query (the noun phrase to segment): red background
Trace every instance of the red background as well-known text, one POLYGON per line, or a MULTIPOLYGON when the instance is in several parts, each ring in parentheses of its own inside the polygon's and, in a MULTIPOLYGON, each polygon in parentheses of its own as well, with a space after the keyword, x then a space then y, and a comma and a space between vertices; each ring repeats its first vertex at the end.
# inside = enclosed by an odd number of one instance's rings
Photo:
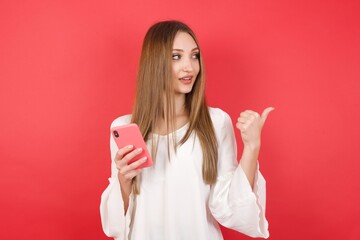
MULTIPOLYGON (((107 239, 101 229, 99 210, 100 195, 107 185, 107 178, 110 174, 109 125, 117 116, 130 112, 134 89, 134 82, 143 37, 149 26, 158 20, 179 19, 189 24, 196 32, 203 50, 207 73, 207 94, 210 105, 224 109, 235 121, 239 113, 246 109, 261 111, 269 105, 277 109, 270 114, 264 129, 262 149, 260 156, 261 169, 267 181, 267 217, 269 221, 270 239, 358 239, 360 232, 358 225, 360 214, 359 160, 360 46, 360 1, 288 1, 284 0, 264 1, 247 0, 199 1, 186 0, 180 1, 159 0, 147 1, 53 1, 39 0, 35 1, 0 1, 0 159, 1 221, 0 239, 107 239)), ((225 239, 250 239, 241 234, 223 228, 225 239)), ((242 146, 237 132, 240 151, 242 146)))

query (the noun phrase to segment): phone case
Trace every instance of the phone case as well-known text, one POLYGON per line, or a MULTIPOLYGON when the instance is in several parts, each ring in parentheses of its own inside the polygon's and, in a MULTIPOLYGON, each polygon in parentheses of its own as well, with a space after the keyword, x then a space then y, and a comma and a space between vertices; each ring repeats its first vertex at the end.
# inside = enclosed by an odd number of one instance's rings
POLYGON ((141 158, 146 156, 147 157, 147 161, 136 168, 138 169, 152 166, 153 162, 150 154, 145 143, 140 131, 137 125, 133 123, 125 125, 111 128, 111 133, 119 149, 124 147, 128 145, 132 145, 135 147, 132 149, 142 148, 143 150, 140 154, 136 156, 127 163, 130 164, 135 161, 141 158))

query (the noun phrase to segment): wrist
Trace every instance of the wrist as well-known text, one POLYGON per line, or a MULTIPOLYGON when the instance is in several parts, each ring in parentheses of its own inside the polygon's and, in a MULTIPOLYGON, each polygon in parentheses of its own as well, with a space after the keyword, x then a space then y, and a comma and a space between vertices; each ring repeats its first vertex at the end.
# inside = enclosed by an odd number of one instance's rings
POLYGON ((123 198, 128 198, 131 193, 132 188, 131 184, 129 187, 129 185, 125 185, 120 183, 120 187, 123 198))
POLYGON ((259 141, 255 142, 249 143, 244 143, 244 151, 247 150, 245 151, 258 152, 260 150, 261 142, 259 141))
POLYGON ((120 184, 121 187, 125 189, 131 189, 131 184, 132 186, 131 182, 132 184, 131 180, 124 179, 124 178, 119 172, 118 174, 118 180, 120 184))
POLYGON ((244 163, 257 162, 260 150, 260 145, 258 144, 245 144, 243 150, 241 160, 244 163))

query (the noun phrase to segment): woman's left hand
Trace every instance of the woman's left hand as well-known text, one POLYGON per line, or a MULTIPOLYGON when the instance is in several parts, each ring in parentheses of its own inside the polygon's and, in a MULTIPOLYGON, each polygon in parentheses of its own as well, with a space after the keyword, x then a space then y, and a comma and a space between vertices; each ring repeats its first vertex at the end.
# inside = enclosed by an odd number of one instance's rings
POLYGON ((251 110, 247 110, 243 112, 240 113, 240 117, 238 119, 236 126, 240 131, 243 142, 246 147, 248 146, 252 148, 259 148, 260 146, 261 140, 260 142, 262 128, 267 118, 269 113, 275 109, 272 107, 268 107, 262 112, 261 116, 256 112, 251 110))

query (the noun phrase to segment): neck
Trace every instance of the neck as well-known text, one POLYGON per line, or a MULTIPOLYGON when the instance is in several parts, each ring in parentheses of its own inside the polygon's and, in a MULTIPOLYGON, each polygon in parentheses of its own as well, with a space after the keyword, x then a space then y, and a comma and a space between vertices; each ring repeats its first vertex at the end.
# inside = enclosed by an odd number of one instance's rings
POLYGON ((175 108, 175 115, 178 116, 184 116, 182 115, 186 114, 185 107, 185 94, 177 94, 177 96, 176 94, 174 98, 175 108))
POLYGON ((167 120, 163 118, 158 121, 157 125, 153 131, 158 134, 167 134, 174 131, 179 128, 183 126, 187 123, 189 118, 188 114, 185 109, 185 94, 177 94, 174 96, 175 114, 175 119, 173 119, 174 123, 174 128, 176 129, 170 129, 170 130, 166 128, 166 122, 167 120))

